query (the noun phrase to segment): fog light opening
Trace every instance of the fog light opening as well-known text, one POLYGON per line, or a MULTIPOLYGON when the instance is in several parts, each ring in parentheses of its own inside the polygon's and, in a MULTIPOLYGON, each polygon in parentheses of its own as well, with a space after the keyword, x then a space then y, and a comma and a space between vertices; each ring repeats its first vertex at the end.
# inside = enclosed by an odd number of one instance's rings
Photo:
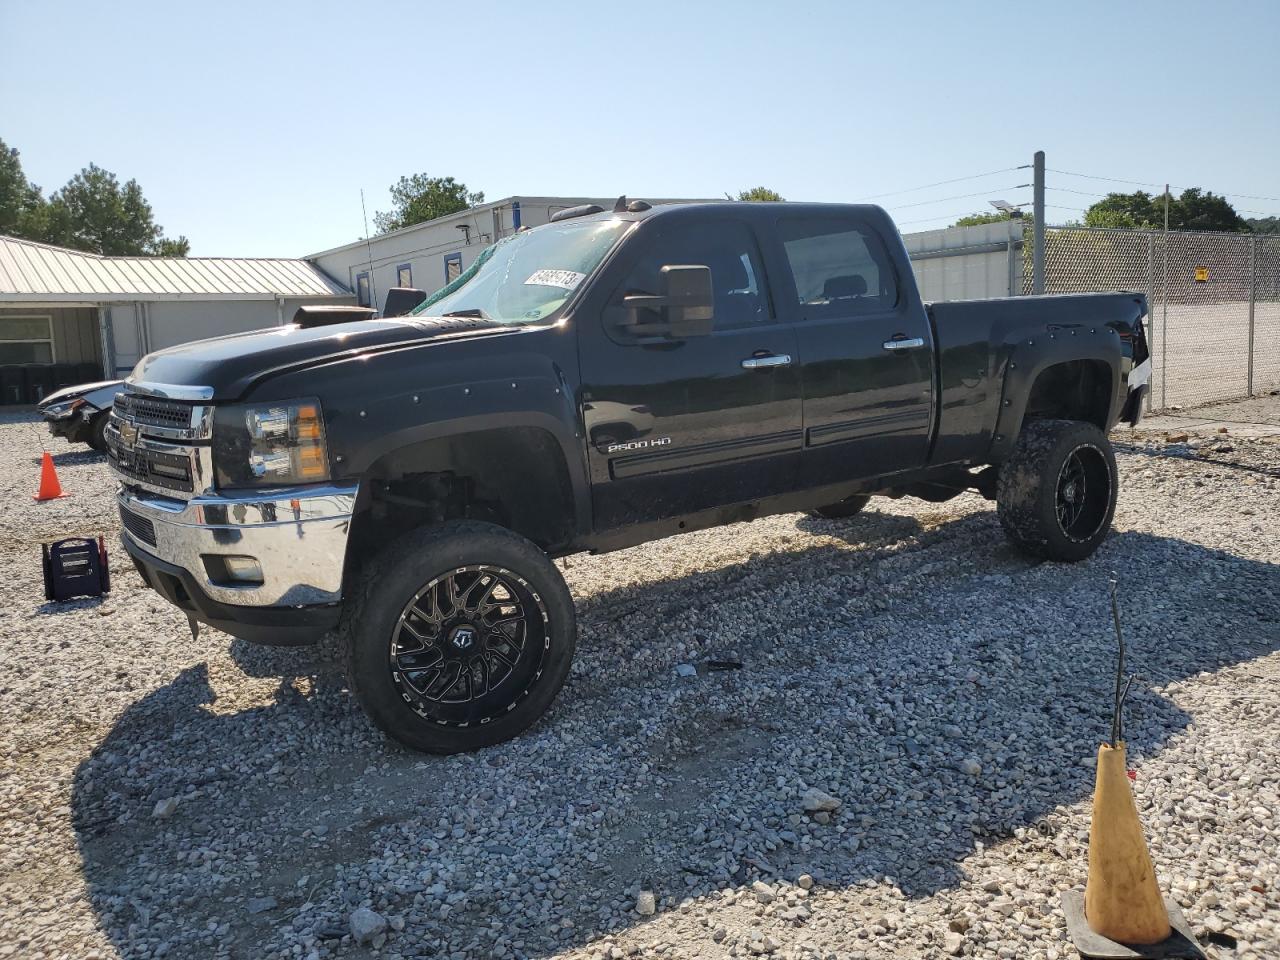
POLYGON ((261 586, 264 581, 261 565, 257 559, 248 556, 226 555, 202 555, 203 562, 211 582, 220 586, 261 586))

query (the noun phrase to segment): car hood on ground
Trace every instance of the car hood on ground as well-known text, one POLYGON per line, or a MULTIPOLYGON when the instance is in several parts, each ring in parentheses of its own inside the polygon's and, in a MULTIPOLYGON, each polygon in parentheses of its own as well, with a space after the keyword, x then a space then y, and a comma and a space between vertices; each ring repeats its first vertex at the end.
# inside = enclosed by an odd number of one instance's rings
POLYGON ((122 389, 123 381, 119 380, 108 380, 76 385, 62 388, 48 395, 41 400, 38 406, 44 408, 50 405, 81 397, 101 408, 108 406, 115 393, 122 389), (102 396, 89 396, 100 392, 102 396))
POLYGON ((510 326, 472 318, 404 317, 392 319, 379 319, 306 328, 289 325, 193 342, 155 352, 144 357, 133 371, 129 381, 159 384, 212 387, 215 399, 237 400, 255 383, 270 376, 346 356, 354 356, 408 346, 436 338, 478 335, 514 329, 510 326))

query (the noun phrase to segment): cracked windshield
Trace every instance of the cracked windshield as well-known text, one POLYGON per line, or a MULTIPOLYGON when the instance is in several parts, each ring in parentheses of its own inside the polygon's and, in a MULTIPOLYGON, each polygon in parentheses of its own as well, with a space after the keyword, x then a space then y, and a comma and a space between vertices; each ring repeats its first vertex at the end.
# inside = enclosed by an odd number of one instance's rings
POLYGON ((502 241, 485 253, 475 265, 458 279, 459 288, 433 302, 429 300, 415 313, 433 316, 468 316, 508 324, 528 324, 543 320, 561 307, 577 287, 599 264, 617 239, 630 225, 629 221, 608 220, 563 224, 551 224, 521 233, 502 241))

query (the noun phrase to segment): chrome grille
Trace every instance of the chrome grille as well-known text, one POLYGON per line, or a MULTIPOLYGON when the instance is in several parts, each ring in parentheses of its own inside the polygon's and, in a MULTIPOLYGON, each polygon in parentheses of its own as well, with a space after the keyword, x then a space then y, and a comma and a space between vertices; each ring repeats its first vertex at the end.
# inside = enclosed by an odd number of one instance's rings
POLYGON ((120 514, 122 525, 137 539, 151 546, 156 546, 156 539, 154 525, 150 519, 136 515, 120 506, 120 514))
POLYGON ((112 466, 127 481, 138 481, 169 491, 194 492, 190 453, 169 453, 151 449, 144 445, 122 442, 120 431, 111 426, 106 432, 107 454, 112 466))
POLYGON ((174 429, 186 430, 193 426, 193 414, 196 408, 189 403, 123 392, 117 396, 114 402, 114 410, 118 416, 138 424, 174 429))

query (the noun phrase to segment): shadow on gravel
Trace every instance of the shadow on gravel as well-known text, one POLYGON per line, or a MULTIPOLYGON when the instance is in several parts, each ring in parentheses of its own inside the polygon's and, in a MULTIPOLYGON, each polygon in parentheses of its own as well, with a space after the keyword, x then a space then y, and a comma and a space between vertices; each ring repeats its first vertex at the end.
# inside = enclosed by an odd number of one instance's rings
POLYGON ((869 508, 858 514, 855 518, 844 520, 829 520, 813 516, 805 516, 797 521, 797 528, 811 533, 836 537, 851 544, 860 544, 897 539, 906 539, 917 535, 925 528, 917 516, 881 513, 869 508))
MULTIPOLYGON (((107 459, 105 455, 89 448, 81 449, 56 453, 51 453, 51 457, 56 467, 71 466, 95 463, 105 463, 107 459)), ((38 465, 41 461, 41 457, 35 457, 32 462, 38 465)))
POLYGON ((104 608, 111 603, 111 596, 107 595, 98 597, 87 597, 61 601, 45 601, 35 608, 35 613, 44 616, 54 616, 98 608, 104 608))
POLYGON ((1105 597, 1108 571, 1121 571, 1131 661, 1141 673, 1127 708, 1131 757, 1151 756, 1190 722, 1158 687, 1280 649, 1276 602, 1280 568, 1184 542, 1135 533, 1113 535, 1095 560, 1073 567, 1028 563, 1006 549, 988 513, 933 527, 873 513, 845 524, 814 521, 813 530, 845 537, 862 549, 821 546, 592 597, 582 604, 581 663, 549 718, 523 738, 477 754, 446 759, 408 754, 372 732, 343 689, 340 675, 311 651, 232 645, 236 664, 253 678, 280 681, 268 703, 243 710, 219 703, 217 691, 253 682, 192 667, 130 708, 75 774, 71 804, 89 896, 104 929, 122 955, 260 957, 268 947, 314 938, 332 956, 365 956, 341 937, 350 911, 364 902, 407 923, 388 945, 405 956, 544 956, 640 922, 630 910, 639 885, 652 885, 661 901, 808 872, 830 887, 893 878, 909 897, 926 897, 960 881, 963 858, 1025 826, 1052 861, 1052 810, 1089 796, 1093 772, 1081 763, 1107 729, 1113 649, 1105 597), (680 681, 670 675, 692 633, 717 620, 731 632, 744 668, 680 681), (829 825, 803 816, 798 798, 806 786, 820 787, 845 801, 829 825), (171 817, 152 816, 157 800, 181 798, 171 817), (983 764, 977 778, 958 769, 971 756, 983 764))

